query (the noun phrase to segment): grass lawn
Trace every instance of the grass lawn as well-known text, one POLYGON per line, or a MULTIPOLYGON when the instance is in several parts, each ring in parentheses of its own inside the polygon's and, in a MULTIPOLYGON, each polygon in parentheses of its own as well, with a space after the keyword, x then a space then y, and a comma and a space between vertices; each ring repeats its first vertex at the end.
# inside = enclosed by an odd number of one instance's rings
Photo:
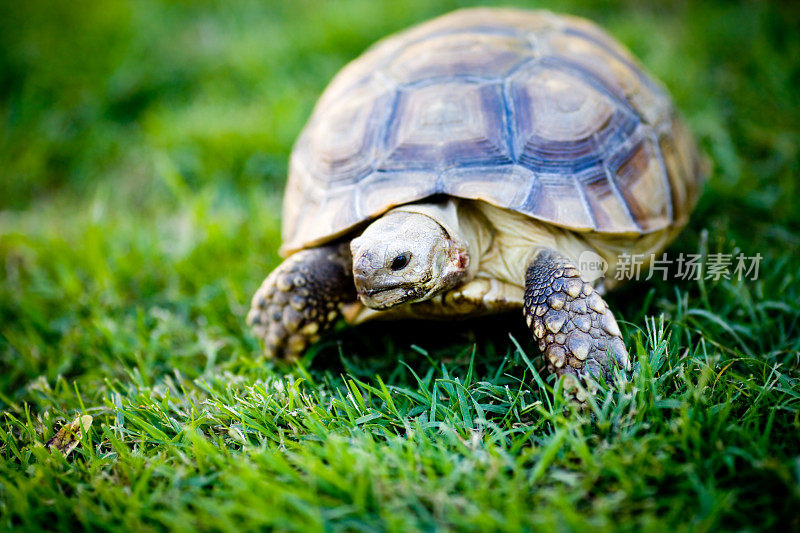
POLYGON ((280 203, 289 149, 323 87, 338 69, 383 35, 459 6, 457 2, 355 0, 338 2, 80 2, 4 2, 0 11, 0 529, 246 530, 269 527, 279 530, 800 530, 800 92, 800 9, 788 2, 505 2, 574 13, 595 19, 634 51, 651 72, 667 85, 710 159, 713 172, 694 217, 668 253, 741 253, 763 256, 757 280, 641 281, 608 295, 634 360, 629 386, 599 395, 591 416, 569 412, 550 382, 537 378, 537 350, 517 315, 455 324, 395 323, 334 331, 295 364, 266 361, 244 321, 251 294, 279 260, 280 203), (61 427, 86 414, 94 418, 67 458, 43 447, 61 427))

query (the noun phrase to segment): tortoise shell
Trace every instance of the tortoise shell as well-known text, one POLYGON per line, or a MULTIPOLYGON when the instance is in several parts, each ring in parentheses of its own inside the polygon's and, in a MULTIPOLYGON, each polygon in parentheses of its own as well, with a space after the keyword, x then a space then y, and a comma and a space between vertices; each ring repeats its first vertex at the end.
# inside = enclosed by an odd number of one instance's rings
POLYGON ((635 236, 684 224, 697 198, 701 177, 695 144, 663 88, 645 73, 629 52, 596 25, 579 18, 543 12, 508 9, 465 9, 445 15, 380 41, 338 73, 319 100, 292 153, 283 214, 283 254, 334 239, 395 206, 438 195, 477 199, 571 230, 635 236))

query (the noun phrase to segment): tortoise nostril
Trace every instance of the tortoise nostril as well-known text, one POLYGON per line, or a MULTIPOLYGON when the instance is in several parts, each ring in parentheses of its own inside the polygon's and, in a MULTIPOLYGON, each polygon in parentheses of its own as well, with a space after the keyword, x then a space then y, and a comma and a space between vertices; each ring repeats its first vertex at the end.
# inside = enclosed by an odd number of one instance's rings
POLYGON ((402 269, 408 265, 410 258, 411 254, 410 252, 406 252, 395 257, 392 262, 390 267, 392 271, 397 271, 402 269))

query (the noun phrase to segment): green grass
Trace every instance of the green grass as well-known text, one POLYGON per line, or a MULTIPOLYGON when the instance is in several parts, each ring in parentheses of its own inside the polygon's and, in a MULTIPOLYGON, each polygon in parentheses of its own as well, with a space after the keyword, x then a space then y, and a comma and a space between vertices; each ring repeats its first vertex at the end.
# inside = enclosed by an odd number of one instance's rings
POLYGON ((397 323, 334 331, 294 365, 265 361, 244 322, 250 296, 278 260, 279 207, 288 151, 319 93, 335 71, 382 35, 458 6, 455 2, 294 2, 111 3, 96 1, 73 4, 4 3, 0 13, 0 529, 173 529, 238 530, 271 527, 280 530, 618 530, 800 529, 800 217, 796 204, 800 171, 800 12, 784 3, 569 2, 525 4, 589 16, 623 40, 669 88, 712 162, 713 174, 690 225, 669 250, 673 253, 762 253, 759 280, 639 282, 609 295, 635 363, 631 381, 619 391, 600 393, 589 416, 573 412, 537 373, 538 355, 519 317, 504 317, 447 325, 397 323), (59 428, 84 413, 95 419, 79 446, 66 459, 43 448, 59 428))

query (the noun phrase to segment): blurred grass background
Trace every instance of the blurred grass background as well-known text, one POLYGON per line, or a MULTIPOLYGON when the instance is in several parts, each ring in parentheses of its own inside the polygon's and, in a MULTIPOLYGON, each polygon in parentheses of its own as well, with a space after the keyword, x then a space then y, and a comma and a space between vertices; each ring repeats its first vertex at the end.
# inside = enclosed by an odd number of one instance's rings
MULTIPOLYGON (((0 422, 0 529, 13 526, 177 528, 334 526, 346 529, 387 528, 564 526, 655 528, 669 521, 683 528, 798 526, 796 509, 800 498, 798 351, 800 347, 800 210, 797 206, 800 153, 800 9, 796 3, 755 1, 501 2, 587 16, 619 38, 668 87, 711 161, 712 175, 694 218, 673 251, 763 254, 759 282, 639 283, 610 296, 625 320, 624 334, 641 361, 661 356, 658 380, 637 365, 638 392, 614 404, 629 407, 600 416, 607 426, 545 410, 548 395, 534 386, 526 408, 512 402, 485 418, 517 437, 482 443, 489 457, 512 461, 480 463, 448 486, 459 464, 472 464, 477 448, 459 448, 475 434, 462 401, 449 393, 454 412, 426 422, 431 439, 392 448, 425 402, 413 392, 458 374, 462 383, 473 377, 469 354, 479 348, 473 376, 501 388, 528 368, 507 337, 507 321, 487 321, 449 329, 444 343, 423 326, 392 325, 343 331, 320 345, 296 368, 261 361, 260 348, 243 324, 250 296, 278 259, 280 201, 290 146, 332 74, 382 36, 471 2, 347 0, 326 2, 98 1, 69 2, 0 2, 0 407, 6 416, 0 422), (78 449, 76 462, 51 461, 36 447, 79 411, 96 415, 91 444, 78 449), (331 400, 349 387, 341 374, 376 386, 376 374, 407 402, 405 413, 383 413, 367 423, 391 400, 374 391, 354 415, 331 400), (248 434, 247 416, 268 419, 281 428, 248 434), (669 335, 643 329, 648 316, 666 315, 669 335), (422 456, 431 469, 385 466, 410 455, 422 456), (261 497, 281 510, 257 513, 247 497, 261 497), (244 400, 285 379, 262 403, 244 400), (274 422, 289 411, 299 411, 293 422, 274 422), (418 383, 400 359, 424 378, 418 383), (222 503, 239 497, 245 508, 222 503)), ((536 353, 522 328, 510 329, 529 353, 536 353)))

